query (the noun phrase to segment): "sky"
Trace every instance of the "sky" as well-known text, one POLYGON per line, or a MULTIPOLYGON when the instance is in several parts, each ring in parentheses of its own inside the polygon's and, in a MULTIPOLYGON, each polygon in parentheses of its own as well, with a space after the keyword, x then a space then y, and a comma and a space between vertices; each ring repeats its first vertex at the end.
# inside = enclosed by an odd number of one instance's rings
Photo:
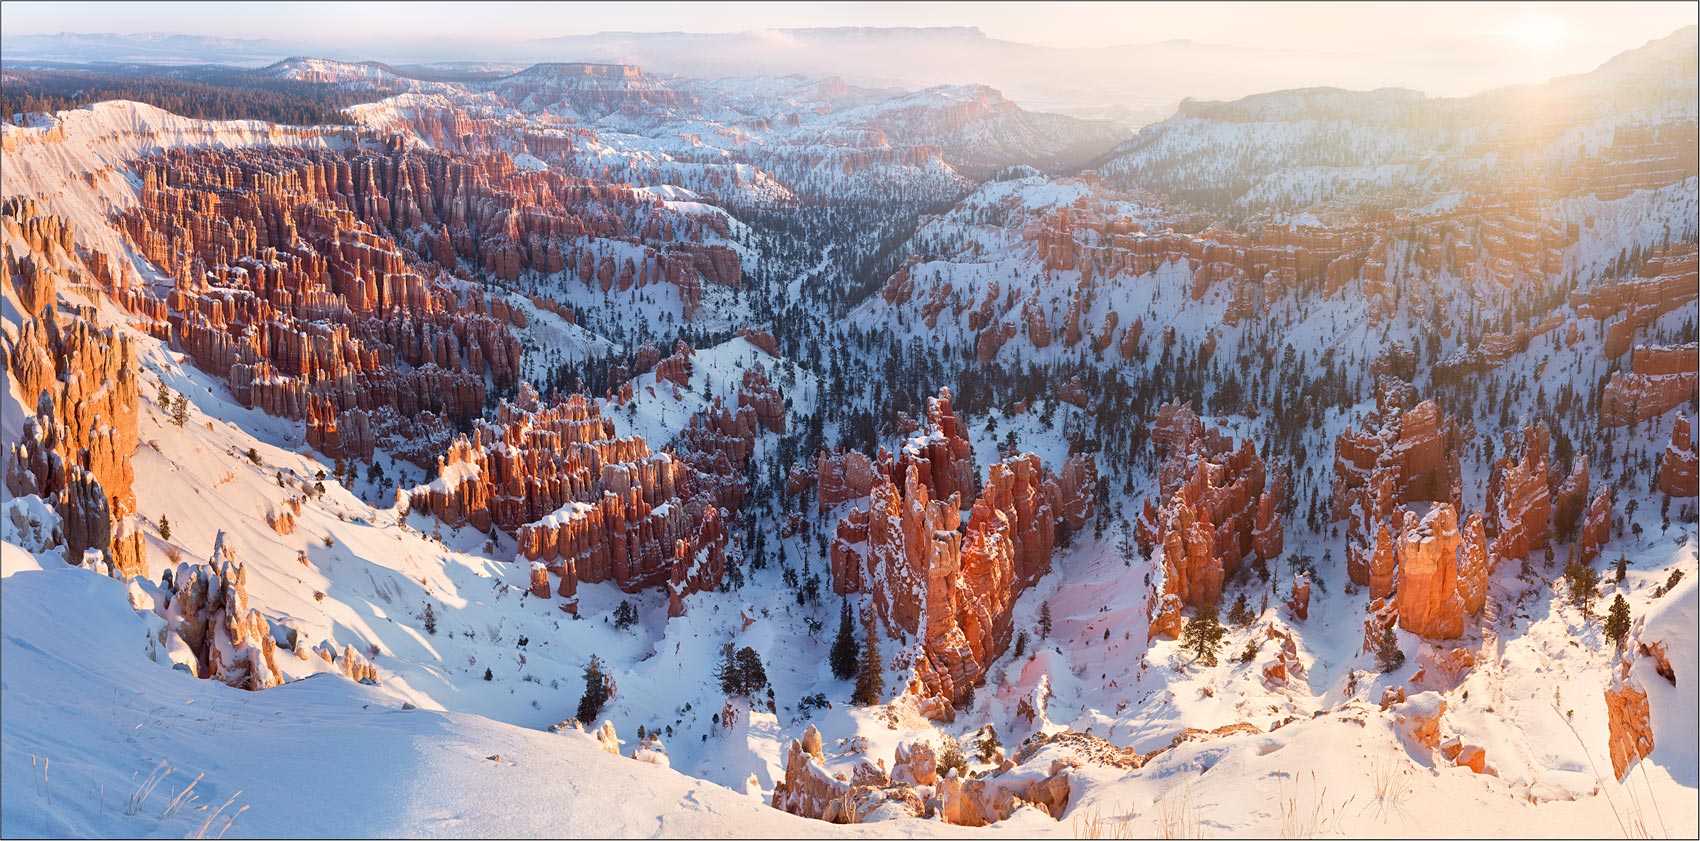
MULTIPOLYGON (((343 2, 75 3, 8 0, 0 5, 0 30, 7 39, 52 33, 179 34, 268 41, 239 45, 217 60, 265 63, 291 54, 398 63, 469 60, 517 65, 540 61, 606 61, 638 64, 649 71, 705 78, 742 74, 840 76, 857 85, 912 89, 941 84, 990 84, 1025 106, 1138 123, 1166 116, 1183 97, 1228 99, 1287 87, 1335 86, 1361 90, 1393 85, 1451 97, 1590 71, 1615 56, 1700 21, 1696 3, 1370 2, 745 3, 343 2), (750 38, 708 40, 601 38, 594 44, 536 40, 611 32, 751 33, 777 28, 846 27, 976 27, 993 41, 958 38, 910 39, 901 56, 885 39, 797 39, 769 32, 750 38)), ((162 60, 145 51, 95 56, 115 60, 162 60)), ((172 44, 162 52, 189 62, 194 54, 172 44)), ((54 46, 45 58, 60 59, 79 47, 54 46)))
POLYGON ((1094 47, 1185 39, 1218 44, 1296 49, 1366 48, 1383 41, 1440 41, 1488 38, 1533 54, 1572 54, 1594 63, 1698 20, 1694 2, 1587 3, 1454 2, 1450 3, 944 3, 842 2, 820 3, 283 3, 66 3, 8 0, 0 11, 6 29, 14 34, 72 32, 165 32, 245 38, 322 39, 337 37, 406 39, 441 37, 446 31, 470 38, 530 38, 612 31, 724 32, 768 28, 831 26, 977 26, 991 37, 1057 47, 1094 47))

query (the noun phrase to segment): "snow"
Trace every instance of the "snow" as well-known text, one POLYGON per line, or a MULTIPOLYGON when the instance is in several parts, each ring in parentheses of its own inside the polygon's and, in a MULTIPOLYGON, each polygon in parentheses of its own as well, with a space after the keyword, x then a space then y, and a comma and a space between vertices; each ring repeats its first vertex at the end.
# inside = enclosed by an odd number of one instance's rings
MULTIPOLYGON (((639 836, 963 835, 960 829, 921 819, 846 828, 792 818, 767 807, 790 741, 812 724, 824 733, 829 773, 892 755, 899 741, 964 739, 991 722, 1011 749, 1026 734, 1015 709, 1040 698, 1039 731, 1080 731, 1141 752, 1167 748, 1183 730, 1249 723, 1262 732, 1183 742, 1136 771, 1085 763, 1071 771, 1075 794, 1061 822, 1028 810, 975 835, 1077 835, 1094 814, 1137 836, 1173 835, 1178 822, 1212 835, 1626 835, 1626 815, 1661 835, 1699 833, 1696 708, 1700 567, 1692 524, 1667 526, 1627 467, 1595 474, 1643 503, 1604 551, 1630 560, 1626 581, 1605 586, 1630 601, 1638 640, 1666 644, 1675 686, 1637 659, 1631 678, 1648 691, 1657 745, 1623 783, 1609 778, 1603 691, 1617 660, 1598 623, 1567 602, 1550 566, 1494 571, 1489 625, 1460 641, 1480 662, 1459 686, 1418 691, 1415 661, 1380 675, 1360 648, 1367 593, 1347 587, 1339 534, 1289 521, 1288 545, 1313 560, 1318 591, 1304 622, 1281 607, 1292 569, 1231 584, 1257 618, 1228 632, 1220 663, 1205 666, 1174 641, 1144 641, 1145 597, 1153 562, 1120 544, 1154 478, 1146 465, 1115 478, 1101 538, 1084 529, 1013 609, 1026 651, 1001 657, 956 724, 934 724, 903 700, 884 710, 853 707, 826 664, 827 647, 839 603, 801 604, 772 559, 740 589, 691 595, 685 616, 666 619, 666 594, 581 585, 581 619, 527 593, 532 564, 516 562, 511 537, 452 529, 393 507, 393 487, 424 483, 428 472, 378 453, 388 481, 325 479, 326 494, 304 501, 293 534, 277 535, 263 518, 332 467, 305 447, 300 424, 238 407, 223 384, 154 338, 139 335, 142 445, 133 458, 149 561, 148 580, 124 584, 64 563, 54 545, 51 509, 29 496, 1 508, 0 835, 178 836, 227 828, 231 836, 639 836), (369 653, 382 679, 377 687, 351 683, 317 658, 277 652, 286 685, 248 694, 174 670, 187 656, 149 610, 173 553, 202 562, 224 545, 248 568, 250 600, 279 634, 369 653), (1446 704, 1442 728, 1485 750, 1496 777, 1448 766, 1402 742, 1376 700, 1393 685, 1411 689, 1411 706, 1446 704), (611 755, 583 731, 546 732, 574 713, 590 656, 604 660, 618 688, 602 715, 623 734, 627 756, 611 755), (775 709, 724 698, 710 675, 723 643, 758 650, 774 687, 775 709), (1300 666, 1284 685, 1263 681, 1276 634, 1292 635, 1300 666), (182 428, 155 401, 161 382, 193 403, 182 428), (124 807, 157 767, 169 773, 138 810, 124 807), (616 630, 607 618, 621 601, 636 607, 637 625, 616 630), (806 712, 799 701, 818 692, 835 705, 806 712), (184 809, 167 802, 202 773, 184 809), (1054 628, 1041 639, 1037 616, 1048 605, 1054 628), (638 725, 666 737, 640 744, 638 725), (1654 597, 1675 569, 1683 581, 1654 597)), ((956 87, 894 97, 792 80, 655 80, 654 87, 720 97, 689 113, 601 117, 574 162, 645 175, 638 190, 672 211, 729 218, 729 245, 760 261, 730 206, 919 179, 941 189, 967 182, 943 159, 846 177, 829 151, 876 120, 929 101, 1002 106, 994 91, 956 87), (794 129, 749 129, 740 119, 775 97, 829 107, 794 129), (812 168, 737 151, 748 145, 824 155, 812 168)), ((971 384, 966 306, 927 328, 917 307, 949 283, 953 305, 1019 289, 1005 321, 1031 296, 1056 325, 1080 276, 1064 271, 1039 284, 1026 224, 1050 209, 1094 199, 1153 230, 1163 214, 1141 199, 1028 169, 980 186, 947 213, 925 219, 908 245, 917 295, 903 308, 873 297, 849 315, 855 329, 938 351, 938 384, 971 384)), ((350 144, 348 131, 189 121, 136 104, 99 104, 32 128, 6 127, 5 193, 43 196, 94 245, 123 253, 107 216, 136 200, 124 162, 164 145, 350 144)), ((1094 334, 1112 311, 1195 346, 1214 330, 1222 356, 1265 336, 1308 366, 1328 347, 1351 369, 1350 392, 1363 396, 1368 359, 1389 340, 1419 338, 1421 324, 1368 325, 1361 295, 1271 306, 1259 325, 1223 326, 1224 287, 1192 302, 1188 267, 1176 262, 1142 275, 1104 278, 1081 328, 1094 334)), ((683 304, 668 284, 606 294, 569 277, 525 279, 581 314, 574 325, 514 292, 527 377, 677 333, 683 304)), ((637 376, 631 401, 599 400, 620 435, 642 435, 661 458, 691 417, 718 400, 735 407, 742 371, 761 364, 789 401, 793 425, 824 404, 819 375, 734 337, 696 350, 688 385, 637 376)), ((1627 243, 1692 233, 1698 180, 1611 201, 1575 195, 1551 203, 1552 216, 1583 228, 1562 269, 1592 276, 1627 243)), ((1050 466, 1062 463, 1087 414, 1043 394, 1019 414, 1006 407, 964 416, 978 473, 997 460, 1008 434, 1050 466)), ((1302 204, 1329 191, 1399 183, 1424 167, 1400 156, 1420 142, 1353 130, 1346 147, 1379 162, 1338 169, 1290 165, 1252 196, 1302 204)), ((1518 381, 1548 400, 1561 385, 1595 383, 1607 369, 1596 324, 1572 346, 1548 333, 1481 382, 1501 394, 1518 381)), ((527 127, 570 110, 557 101, 496 108, 491 95, 447 86, 349 110, 369 128, 435 105, 484 109, 527 127)), ((1332 122, 1230 127, 1192 115, 1163 131, 1207 149, 1307 143, 1332 122)), ((1295 474, 1295 496, 1314 501, 1327 481, 1326 447, 1374 403, 1368 398, 1324 417, 1299 440, 1314 458, 1295 474)), ((807 535, 781 537, 779 512, 754 518, 766 544, 802 575, 825 572, 821 545, 807 535)), ((757 318, 751 295, 709 287, 695 327, 724 336, 757 318)), ((1616 434, 1626 466, 1660 452, 1671 431, 1669 416, 1616 434)), ((999 363, 1083 361, 1081 349, 1034 348, 1021 336, 1004 349, 999 363)), ((1488 461, 1478 443, 1463 454, 1467 509, 1479 510, 1488 461)), ((28 400, 6 384, 0 430, 16 441, 28 400)), ((755 445, 758 483, 780 462, 780 439, 763 433, 755 445)), ((826 255, 790 283, 792 305, 805 285, 836 282, 826 255)), ((1234 435, 1267 436, 1267 420, 1206 416, 1234 435)), ((1291 117, 1335 94, 1262 103, 1291 117)), ((443 489, 473 477, 474 465, 455 465, 433 483, 443 489)), ((1050 746, 1022 774, 1044 772, 1067 752, 1050 746)), ((1693 313, 1677 311, 1649 331, 1672 336, 1693 313)), ((1488 440, 1500 426, 1485 410, 1467 417, 1488 440)), ((1565 144, 1598 143, 1599 124, 1566 135, 1565 144)), ((822 334, 831 355, 856 352, 840 333, 822 334)), ((544 516, 553 525, 584 514, 574 502, 544 516)), ((6 289, 5 332, 14 337, 19 313, 6 289)), ((1114 363, 1148 376, 1160 359, 1114 363)), ((1424 643, 1400 631, 1400 648, 1414 656, 1424 643)), ((880 445, 914 446, 908 436, 884 434, 880 445)), ((522 168, 559 165, 521 152, 522 168)), ((1459 196, 1444 192, 1429 207, 1453 208, 1459 196)), ((634 243, 597 241, 623 257, 634 243)), ((1286 224, 1321 224, 1308 210, 1286 224)), ((836 511, 814 524, 830 535, 836 511)))
POLYGON ((210 835, 230 827, 229 836, 318 836, 636 837, 661 835, 715 837, 792 836, 832 829, 778 812, 738 792, 648 763, 610 755, 582 732, 552 734, 461 714, 406 708, 379 690, 327 675, 252 694, 193 678, 141 656, 147 631, 119 582, 75 568, 37 570, 14 562, 8 546, 3 603, 8 630, 3 642, 4 753, 1 758, 7 836, 189 836, 210 821, 210 835), (163 778, 149 797, 138 797, 149 774, 163 767, 163 778), (170 800, 198 778, 184 805, 172 809, 170 800))

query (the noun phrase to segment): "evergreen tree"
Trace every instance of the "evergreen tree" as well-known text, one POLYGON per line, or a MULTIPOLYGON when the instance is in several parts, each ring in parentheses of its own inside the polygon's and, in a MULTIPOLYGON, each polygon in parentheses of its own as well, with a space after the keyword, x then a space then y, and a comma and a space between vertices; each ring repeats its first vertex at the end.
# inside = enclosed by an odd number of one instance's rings
POLYGON ((162 540, 170 540, 171 532, 169 521, 167 516, 161 515, 158 526, 160 536, 162 540))
POLYGON ((864 641, 861 660, 852 697, 853 702, 864 705, 871 705, 879 703, 883 692, 883 660, 879 651, 878 634, 872 610, 863 610, 863 625, 864 641))
POLYGON ((769 682, 758 654, 753 648, 746 646, 738 650, 736 657, 740 694, 753 699, 761 691, 768 688, 769 682))
POLYGON ((185 395, 178 394, 173 410, 172 419, 173 424, 178 427, 182 427, 186 422, 188 414, 188 401, 185 395))
POLYGON ((488 666, 483 676, 483 680, 488 681, 493 681, 493 672, 488 666))
POLYGON ((1243 591, 1236 599, 1228 615, 1229 622, 1235 626, 1244 627, 1250 624, 1253 618, 1243 591))
POLYGON ((1378 666, 1383 673, 1391 673, 1402 666, 1406 657, 1399 647, 1397 637, 1391 625, 1385 627, 1377 643, 1375 654, 1378 666))
POLYGON ((716 679, 723 694, 730 696, 740 694, 740 683, 739 671, 734 648, 731 642, 722 645, 721 656, 721 661, 716 667, 713 674, 716 679))
POLYGON ((619 630, 626 630, 636 625, 638 618, 635 606, 628 600, 622 599, 614 611, 613 627, 619 630))
POLYGON ((1219 621, 1216 605, 1212 603, 1199 607, 1192 618, 1187 620, 1182 633, 1183 649, 1192 652, 1207 665, 1215 665, 1217 661, 1217 652, 1225 632, 1219 621))
POLYGON ((991 764, 996 760, 998 752, 1002 750, 1003 746, 991 724, 986 724, 982 730, 977 751, 977 755, 980 761, 985 764, 991 764))
POLYGON ((835 678, 842 680, 848 679, 856 675, 858 653, 854 633, 851 611, 846 598, 841 604, 840 620, 838 630, 830 654, 830 661, 832 672, 835 678))
POLYGON ((968 770, 966 758, 958 741, 947 733, 943 739, 936 763, 937 772, 941 778, 948 776, 950 772, 954 770, 958 778, 966 777, 968 770))
POLYGON ((599 658, 593 655, 584 671, 585 689, 578 706, 577 719, 588 728, 594 724, 608 698, 606 677, 599 658))
POLYGON ((427 602, 424 612, 423 619, 423 624, 427 633, 434 636, 437 632, 437 619, 432 602, 427 602))
POLYGON ((1627 568, 1627 560, 1626 555, 1621 555, 1616 565, 1615 581, 1620 584, 1626 580, 1627 568))
POLYGON ((1609 609, 1604 628, 1607 637, 1620 652, 1623 647, 1631 624, 1630 608, 1623 595, 1618 593, 1609 609))
POLYGON ((1038 631, 1039 635, 1042 639, 1048 637, 1052 630, 1052 616, 1048 601, 1042 602, 1038 622, 1038 631))
POLYGON ((1582 563, 1572 562, 1566 568, 1564 576, 1569 586, 1570 598, 1571 603, 1583 612, 1584 616, 1589 615, 1592 601, 1598 592, 1599 572, 1582 563))

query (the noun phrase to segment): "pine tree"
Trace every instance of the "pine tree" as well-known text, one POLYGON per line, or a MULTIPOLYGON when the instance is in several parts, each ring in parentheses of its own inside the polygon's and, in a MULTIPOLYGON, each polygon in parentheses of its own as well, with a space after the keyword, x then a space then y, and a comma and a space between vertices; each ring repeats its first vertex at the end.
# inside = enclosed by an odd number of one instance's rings
POLYGON ((1047 601, 1041 603, 1040 613, 1038 621, 1038 631, 1039 635, 1042 639, 1048 637, 1052 630, 1052 614, 1047 601))
POLYGON ((947 733, 943 738, 936 763, 937 771, 940 777, 948 776, 953 769, 959 778, 966 777, 968 770, 966 758, 958 741, 947 733))
POLYGON ((1192 652, 1207 665, 1215 665, 1217 661, 1217 652, 1224 634, 1224 630, 1219 621, 1216 605, 1212 603, 1201 606, 1195 611, 1195 615, 1186 622, 1182 633, 1183 649, 1192 652))
POLYGON ((1378 641, 1375 654, 1378 666, 1383 673, 1391 673, 1402 666, 1406 657, 1399 647, 1396 635, 1391 625, 1385 627, 1378 641))
POLYGON ((738 650, 736 657, 740 694, 752 698, 770 685, 758 653, 752 648, 747 646, 738 650))
POLYGON ((636 625, 638 620, 636 608, 629 600, 622 599, 613 612, 614 617, 613 628, 620 630, 626 630, 636 625))
POLYGON ((186 422, 188 414, 188 401, 185 395, 178 393, 175 405, 173 408, 172 421, 175 426, 182 427, 186 422))
POLYGON ((847 598, 841 602, 840 620, 837 634, 830 652, 830 664, 834 677, 841 680, 849 679, 857 674, 857 649, 851 613, 847 598))
POLYGON ((1003 746, 991 724, 986 724, 982 730, 977 751, 977 757, 983 764, 992 764, 996 759, 998 753, 1002 751, 1003 746))
POLYGON ((1623 595, 1618 593, 1608 611, 1608 615, 1604 628, 1607 637, 1620 652, 1624 644, 1631 625, 1630 608, 1623 595))
POLYGON ((1586 565, 1574 562, 1567 566, 1564 576, 1569 585, 1570 601, 1586 616, 1590 614, 1592 600, 1598 593, 1599 572, 1586 565))
POLYGON ((434 636, 437 632, 437 619, 432 602, 427 602, 424 612, 423 619, 423 624, 427 633, 434 636))
POLYGON ((592 726, 600 714, 608 698, 606 678, 600 659, 593 655, 584 671, 585 689, 578 706, 577 719, 587 727, 592 726))
POLYGON ((1243 591, 1237 598, 1229 612, 1228 619, 1231 624, 1240 627, 1244 627, 1250 624, 1253 619, 1243 591))
POLYGON ((1627 560, 1626 555, 1621 555, 1616 565, 1615 579, 1617 583, 1622 583, 1626 580, 1627 568, 1627 560))
POLYGON ((741 683, 738 665, 734 648, 731 642, 723 644, 721 652, 722 656, 721 661, 716 667, 713 674, 717 681, 723 694, 730 696, 741 694, 741 683))
POLYGON ((158 528, 161 539, 169 541, 171 538, 171 530, 168 517, 162 514, 159 521, 158 528))
POLYGON ((852 698, 853 702, 864 705, 871 705, 879 703, 883 692, 883 672, 884 664, 879 650, 878 635, 872 611, 863 610, 863 622, 864 644, 855 687, 852 698))
POLYGON ((483 676, 483 680, 488 681, 493 681, 493 672, 488 666, 483 676))

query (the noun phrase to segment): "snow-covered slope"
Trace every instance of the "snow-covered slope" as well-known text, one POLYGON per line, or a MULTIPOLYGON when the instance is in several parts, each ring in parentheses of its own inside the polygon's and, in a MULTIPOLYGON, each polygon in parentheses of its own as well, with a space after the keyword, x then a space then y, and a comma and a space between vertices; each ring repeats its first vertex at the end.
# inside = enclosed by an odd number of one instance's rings
POLYGON ((1439 195, 1480 188, 1483 180, 1501 180, 1514 192, 1524 179, 1558 178, 1577 158, 1610 144, 1614 129, 1654 121, 1693 125, 1696 93, 1695 32, 1692 26, 1613 59, 1591 73, 1458 99, 1434 98, 1409 90, 1350 91, 1332 88, 1280 91, 1229 102, 1184 101, 1175 116, 1140 130, 1138 136, 1106 155, 1100 169, 1114 183, 1172 194, 1213 210, 1238 212, 1300 209, 1336 198, 1353 202, 1394 200, 1419 205, 1439 195))
MULTIPOLYGON (((545 65, 478 82, 425 82, 380 66, 292 59, 276 71, 323 84, 394 84, 404 93, 349 110, 355 129, 190 121, 135 103, 105 103, 5 131, 3 459, 16 468, 33 406, 17 371, 39 378, 37 313, 116 326, 138 374, 133 511, 147 560, 127 583, 65 562, 72 498, 11 497, 33 479, 9 472, 0 525, 0 835, 456 836, 1683 836, 1700 832, 1700 729, 1695 728, 1700 559, 1694 504, 1662 468, 1684 402, 1631 424, 1607 423, 1600 394, 1639 344, 1667 347, 1678 368, 1699 336, 1682 266, 1700 237, 1700 178, 1682 162, 1692 63, 1662 44, 1581 79, 1499 97, 1543 98, 1541 126, 1402 91, 1305 90, 1189 107, 1097 170, 1062 176, 1108 129, 1023 110, 981 85, 896 93, 795 77, 687 80, 618 65, 545 65), (1333 515, 1339 454, 1374 413, 1389 373, 1441 407, 1461 512, 1491 511, 1526 423, 1550 428, 1553 493, 1579 460, 1606 499, 1598 595, 1584 611, 1560 572, 1582 541, 1566 533, 1481 575, 1483 607, 1452 640, 1388 632, 1405 661, 1386 665, 1365 644, 1377 599, 1347 568, 1351 529, 1333 515), (1155 630, 1151 596, 1176 562, 1141 512, 1186 496, 1165 484, 1220 479, 1201 449, 1164 463, 1156 415, 1170 401, 1191 403, 1210 448, 1225 440, 1285 484, 1284 549, 1220 575, 1221 657, 1155 630), (201 663, 169 625, 164 576, 223 559, 243 565, 241 592, 283 682, 251 693, 190 675, 201 663), (467 417, 438 423, 444 439, 379 436, 369 452, 334 458, 324 415, 352 422, 388 373, 457 365, 467 417), (845 583, 879 515, 891 558, 926 561, 906 593, 925 615, 913 631, 873 624, 890 593, 845 583), (985 683, 939 702, 918 659, 959 607, 984 656, 985 683), (885 682, 879 703, 861 704, 830 662, 841 612, 868 615, 884 654, 864 668, 885 682), (1000 458, 1032 452, 1050 475, 1090 453, 1097 484, 1070 499, 1054 481, 1006 504, 997 500, 1000 458), (775 808, 776 795, 840 776, 860 787, 862 827, 800 819, 775 808), (954 780, 874 785, 918 742, 964 749, 954 780), (168 148, 277 146, 335 151, 310 161, 260 154, 174 158, 193 170, 139 177, 139 159, 168 148), (301 383, 308 412, 238 397, 236 376, 262 358, 301 383), (222 335, 186 348, 190 311, 249 314, 267 338, 220 354, 222 335), (1644 692, 1651 744, 1617 776, 1611 756, 1625 745, 1608 690, 1644 692), (967 467, 961 528, 913 490, 949 467, 967 467), (751 650, 766 686, 731 692, 718 673, 724 647, 751 650), (869 489, 827 497, 828 467, 848 449, 864 455, 869 489), (307 227, 334 268, 307 290, 290 260, 307 227), (162 264, 217 218, 218 246, 168 273, 162 264), (606 706, 575 724, 593 659, 608 676, 606 706), (1622 660, 1601 619, 1619 595, 1634 619, 1622 660), (553 391, 584 415, 518 422, 553 391), (644 535, 689 504, 706 513, 663 542, 644 535), (725 574, 701 575, 712 524, 723 531, 725 574), (942 386, 955 396, 952 439, 927 412, 942 386), (971 829, 955 786, 991 791, 971 829), (157 192, 190 174, 223 173, 200 191, 157 192), (1044 563, 1015 585, 1017 543, 1044 563), (1632 100, 1611 97, 1653 76, 1670 83, 1632 100), (461 364, 473 343, 512 367, 461 364), (818 759, 794 754, 811 729, 821 734, 818 759), (1287 601, 1301 575, 1315 590, 1298 609, 1287 601), (1478 774, 1447 750, 1481 750, 1478 774), (527 542, 552 527, 555 556, 527 542), (120 279, 147 294, 103 294, 120 279)), ((1224 495, 1200 541, 1208 555, 1245 520, 1224 495)), ((1398 503, 1410 527, 1442 502, 1398 503)))

